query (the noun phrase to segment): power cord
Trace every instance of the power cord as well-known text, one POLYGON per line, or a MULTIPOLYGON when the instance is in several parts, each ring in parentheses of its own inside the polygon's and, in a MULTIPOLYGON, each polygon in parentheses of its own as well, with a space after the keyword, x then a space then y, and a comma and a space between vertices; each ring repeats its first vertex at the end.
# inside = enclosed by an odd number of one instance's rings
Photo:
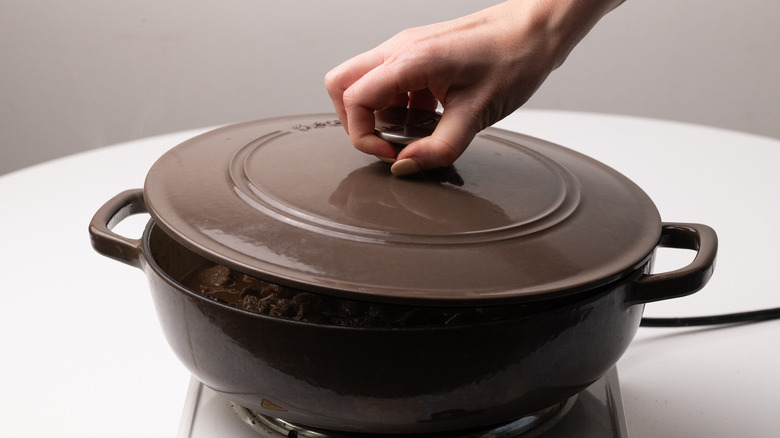
POLYGON ((640 326, 645 327, 684 327, 728 324, 754 322, 764 321, 773 319, 780 318, 780 307, 762 310, 719 315, 697 317, 669 318, 642 318, 640 326))

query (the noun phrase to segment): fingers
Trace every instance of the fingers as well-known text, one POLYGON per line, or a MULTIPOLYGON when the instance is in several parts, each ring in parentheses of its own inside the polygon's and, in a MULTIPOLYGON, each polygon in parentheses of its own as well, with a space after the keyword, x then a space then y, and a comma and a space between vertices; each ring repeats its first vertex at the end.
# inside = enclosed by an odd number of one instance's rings
POLYGON ((409 145, 399 154, 394 146, 376 136, 374 111, 390 107, 407 107, 435 110, 439 101, 425 85, 425 79, 405 72, 399 66, 386 64, 372 65, 379 60, 374 54, 364 54, 353 59, 331 71, 326 77, 326 85, 340 119, 356 149, 389 161, 397 161, 391 169, 394 174, 400 175, 412 173, 422 170, 451 165, 462 154, 481 127, 478 122, 478 116, 470 112, 471 106, 453 102, 445 111, 433 135, 409 145))
POLYGON ((350 59, 327 73, 325 77, 325 85, 338 116, 352 143, 359 150, 385 159, 394 160, 396 155, 396 149, 388 143, 374 136, 374 110, 390 106, 406 107, 409 98, 406 92, 396 92, 397 86, 388 82, 388 78, 381 68, 385 58, 378 48, 350 59))
POLYGON ((481 128, 477 117, 471 113, 467 107, 446 107, 441 119, 432 135, 410 144, 399 153, 396 161, 391 168, 391 172, 395 175, 405 175, 428 169, 447 166, 453 164, 463 153, 481 128))
POLYGON ((436 108, 437 101, 431 92, 426 90, 426 82, 421 73, 405 70, 404 63, 392 62, 384 62, 364 74, 347 88, 341 96, 347 129, 351 142, 358 150, 387 159, 395 159, 397 153, 395 147, 375 136, 375 111, 390 107, 406 107, 411 104, 424 106, 430 108, 436 108))
POLYGON ((440 32, 405 32, 372 50, 355 57, 332 70, 325 76, 325 84, 337 113, 355 148, 365 153, 374 155, 387 161, 400 161, 391 170, 398 175, 452 164, 463 152, 479 130, 478 117, 469 112, 478 110, 473 99, 461 99, 474 92, 462 89, 464 84, 480 83, 474 68, 463 68, 468 62, 454 63, 451 54, 452 43, 439 41, 440 32), (408 146, 399 154, 395 146, 375 136, 375 111, 390 107, 417 108, 433 111, 446 101, 444 115, 433 135, 408 146))
POLYGON ((354 57, 331 70, 325 76, 324 80, 326 89, 331 99, 337 114, 345 129, 347 129, 348 125, 347 116, 344 103, 344 93, 357 81, 370 71, 383 62, 383 57, 375 50, 373 50, 354 57))

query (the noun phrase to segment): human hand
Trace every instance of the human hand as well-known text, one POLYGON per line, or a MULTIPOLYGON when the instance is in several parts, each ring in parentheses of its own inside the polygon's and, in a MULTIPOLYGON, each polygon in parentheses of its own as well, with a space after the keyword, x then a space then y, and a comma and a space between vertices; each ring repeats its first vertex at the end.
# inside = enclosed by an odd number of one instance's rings
POLYGON ((403 31, 379 46, 347 61, 329 72, 325 78, 325 84, 339 118, 357 149, 395 163, 391 169, 394 174, 406 174, 421 170, 450 165, 461 155, 478 132, 507 116, 527 101, 552 71, 560 65, 574 46, 603 15, 618 4, 621 0, 512 0, 455 20, 403 31), (440 105, 443 109, 442 118, 433 134, 410 144, 399 152, 389 143, 374 135, 375 120, 373 111, 393 107, 404 107, 434 110, 440 105))

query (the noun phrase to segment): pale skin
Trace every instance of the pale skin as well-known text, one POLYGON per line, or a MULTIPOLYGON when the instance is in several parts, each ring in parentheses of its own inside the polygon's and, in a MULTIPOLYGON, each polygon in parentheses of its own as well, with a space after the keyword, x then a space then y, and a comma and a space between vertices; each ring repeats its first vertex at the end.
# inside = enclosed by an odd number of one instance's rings
POLYGON ((570 52, 600 19, 625 0, 509 0, 503 3, 457 19, 403 31, 380 45, 341 64, 326 75, 325 84, 336 111, 355 148, 393 163, 391 170, 396 176, 452 164, 460 157, 477 133, 512 113, 526 102, 553 71, 562 64, 570 52), (440 105, 443 110, 441 120, 433 134, 409 145, 398 153, 392 145, 374 135, 374 111, 390 107, 407 107, 434 110, 440 105))

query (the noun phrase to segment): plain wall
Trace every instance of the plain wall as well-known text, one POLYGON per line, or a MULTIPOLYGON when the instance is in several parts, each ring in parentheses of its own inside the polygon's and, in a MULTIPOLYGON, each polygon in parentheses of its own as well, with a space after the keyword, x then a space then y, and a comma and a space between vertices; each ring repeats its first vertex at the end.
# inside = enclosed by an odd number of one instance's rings
MULTIPOLYGON (((321 77, 334 65, 383 41, 404 28, 449 19, 498 3, 484 0, 403 0, 385 1, 355 0, 291 0, 276 2, 257 0, 141 0, 113 2, 95 0, 0 2, 0 174, 71 153, 132 139, 179 130, 282 115, 332 111, 321 77)), ((776 0, 744 0, 736 3, 707 0, 629 0, 600 23, 530 101, 526 107, 592 111, 679 120, 780 137, 780 25, 780 3, 776 0)))

